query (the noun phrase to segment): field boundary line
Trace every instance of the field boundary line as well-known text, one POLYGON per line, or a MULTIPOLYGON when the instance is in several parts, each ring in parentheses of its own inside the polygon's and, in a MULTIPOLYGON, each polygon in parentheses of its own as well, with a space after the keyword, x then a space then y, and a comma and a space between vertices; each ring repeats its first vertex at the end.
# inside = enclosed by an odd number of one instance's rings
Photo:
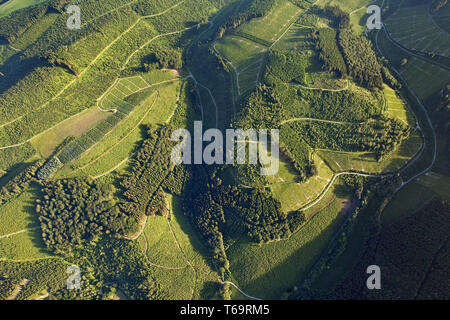
POLYGON ((24 229, 19 231, 4 235, 0 236, 0 239, 3 239, 12 237, 19 234, 26 233, 26 232, 35 230, 40 228, 40 226, 35 226, 37 227, 32 227, 24 229))

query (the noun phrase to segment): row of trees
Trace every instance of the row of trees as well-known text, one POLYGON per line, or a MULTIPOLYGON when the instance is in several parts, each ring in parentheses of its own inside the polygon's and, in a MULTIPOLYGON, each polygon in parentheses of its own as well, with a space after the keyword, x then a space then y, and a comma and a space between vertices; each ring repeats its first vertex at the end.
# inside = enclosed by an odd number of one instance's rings
POLYGON ((303 139, 302 135, 291 126, 283 126, 280 133, 281 147, 283 153, 290 159, 299 175, 298 178, 298 182, 306 181, 308 179, 316 175, 317 173, 317 169, 315 164, 311 157, 312 150, 309 146, 303 139))
POLYGON ((151 53, 142 59, 142 68, 144 72, 148 72, 157 69, 165 69, 169 68, 174 69, 181 69, 183 64, 182 53, 178 50, 170 48, 159 47, 151 53))
POLYGON ((349 73, 355 80, 358 84, 371 89, 377 88, 381 89, 383 84, 382 68, 374 51, 373 50, 371 42, 365 37, 361 35, 355 35, 351 29, 348 28, 339 30, 339 44, 342 48, 347 65, 349 73))
POLYGON ((43 166, 43 160, 41 160, 36 162, 30 166, 6 183, 0 190, 0 205, 1 205, 24 191, 36 177, 36 173, 39 167, 43 166))
POLYGON ((330 28, 321 28, 313 33, 313 38, 316 43, 316 47, 320 52, 319 56, 323 63, 323 68, 329 71, 333 71, 337 72, 340 77, 345 77, 347 74, 347 67, 341 52, 340 51, 337 44, 337 34, 335 30, 330 28))

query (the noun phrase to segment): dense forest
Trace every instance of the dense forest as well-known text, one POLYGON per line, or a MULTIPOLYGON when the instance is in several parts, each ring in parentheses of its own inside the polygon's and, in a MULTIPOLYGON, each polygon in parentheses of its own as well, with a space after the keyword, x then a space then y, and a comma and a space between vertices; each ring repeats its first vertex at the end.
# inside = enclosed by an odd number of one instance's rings
POLYGON ((242 111, 234 127, 246 129, 250 128, 257 129, 264 129, 279 128, 280 121, 284 118, 280 101, 278 96, 273 88, 263 85, 259 85, 255 92, 251 93, 250 95, 243 103, 242 111))
POLYGON ((321 28, 313 34, 313 39, 315 39, 317 48, 320 52, 320 57, 323 63, 323 68, 329 71, 337 71, 340 77, 345 77, 347 74, 347 68, 345 62, 339 49, 337 43, 337 33, 334 29, 326 28, 321 28))
POLYGON ((48 249, 60 254, 70 254, 74 248, 87 242, 94 241, 106 234, 122 234, 127 228, 127 217, 123 216, 117 208, 113 199, 114 190, 112 185, 99 185, 90 181, 85 178, 75 178, 77 179, 50 181, 42 182, 42 199, 37 200, 36 208, 41 224, 43 239, 48 249))
POLYGON ((165 199, 163 195, 163 191, 166 181, 172 185, 171 179, 168 179, 175 165, 171 160, 171 153, 174 143, 169 139, 173 129, 168 126, 164 127, 153 129, 148 129, 148 137, 143 143, 135 157, 133 167, 130 173, 126 174, 120 183, 122 190, 122 197, 124 201, 120 202, 119 206, 121 211, 125 212, 127 216, 132 216, 138 221, 143 217, 158 214, 167 214, 165 207, 165 199))
POLYGON ((306 57, 301 53, 289 50, 271 50, 269 54, 264 79, 265 83, 269 85, 273 85, 280 81, 289 83, 292 82, 300 84, 305 84, 305 79, 306 57))
POLYGON ((367 38, 361 35, 356 35, 349 29, 342 29, 339 33, 339 43, 343 50, 344 56, 348 67, 349 73, 353 78, 354 76, 356 82, 361 85, 370 88, 382 88, 383 80, 381 69, 381 66, 374 51, 373 52, 372 44, 367 38))

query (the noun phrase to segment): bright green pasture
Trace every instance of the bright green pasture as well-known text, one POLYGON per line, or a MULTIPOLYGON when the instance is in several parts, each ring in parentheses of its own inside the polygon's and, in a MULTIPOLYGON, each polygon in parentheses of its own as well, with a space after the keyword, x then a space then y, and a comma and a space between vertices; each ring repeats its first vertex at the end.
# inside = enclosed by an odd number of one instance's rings
POLYGON ((350 13, 361 8, 366 6, 373 1, 369 0, 344 0, 346 1, 338 0, 317 0, 316 4, 323 7, 325 4, 337 5, 343 10, 350 13))
POLYGON ((287 290, 300 283, 317 260, 332 238, 333 234, 342 222, 345 216, 342 209, 348 196, 348 191, 343 192, 342 185, 337 185, 317 206, 323 208, 314 214, 307 213, 311 217, 308 222, 287 240, 282 240, 260 245, 252 243, 248 240, 242 238, 236 242, 226 251, 230 262, 230 269, 237 285, 248 294, 259 298, 270 299, 277 299, 287 290))
POLYGON ((276 199, 277 199, 281 202, 283 211, 288 212, 297 210, 316 199, 322 192, 331 180, 333 175, 331 170, 323 161, 319 156, 315 156, 314 160, 318 170, 318 174, 304 182, 295 182, 298 175, 290 162, 286 159, 280 159, 280 168, 278 174, 268 177, 271 184, 271 189, 276 199))
POLYGON ((370 5, 377 5, 381 7, 383 0, 377 0, 373 1, 369 0, 356 0, 354 4, 348 5, 351 3, 346 1, 344 4, 339 4, 342 6, 348 7, 348 11, 350 11, 350 22, 353 30, 357 33, 361 33, 365 32, 367 20, 369 16, 367 13, 367 7, 370 5))
POLYGON ((303 26, 295 22, 290 28, 284 35, 277 43, 274 47, 278 49, 290 49, 299 51, 314 50, 314 44, 311 39, 310 34, 314 29, 310 27, 303 26))
POLYGON ((160 284, 163 296, 168 299, 188 299, 211 298, 214 293, 218 278, 216 273, 210 263, 209 251, 204 245, 201 238, 197 234, 191 225, 187 217, 182 212, 180 200, 178 197, 168 195, 171 206, 171 214, 169 219, 159 216, 149 218, 143 233, 138 240, 141 247, 146 254, 148 261, 152 264, 157 282, 160 284))
POLYGON ((1 206, 0 207, 0 259, 19 260, 43 258, 50 255, 45 249, 45 245, 42 240, 40 225, 35 212, 36 198, 36 190, 33 186, 17 197, 12 199, 1 206))
POLYGON ((302 10, 287 0, 277 0, 274 8, 265 17, 253 19, 249 22, 239 27, 237 31, 243 32, 250 35, 270 42, 274 42, 282 36, 283 34, 296 19, 302 10))
POLYGON ((262 72, 263 61, 267 48, 257 43, 237 36, 231 35, 223 38, 219 41, 215 43, 214 47, 220 56, 222 56, 232 69, 238 90, 238 94, 241 95, 255 88, 262 72))
POLYGON ((0 259, 15 260, 15 261, 22 260, 38 259, 43 258, 49 257, 52 255, 45 249, 45 245, 42 240, 40 228, 20 233, 10 237, 0 239, 0 259))
POLYGON ((14 198, 0 206, 0 237, 27 229, 40 226, 40 225, 35 212, 35 204, 36 196, 31 190, 27 190, 18 197, 14 198))
POLYGON ((386 112, 389 117, 395 118, 410 126, 411 127, 415 127, 415 119, 413 114, 408 108, 405 103, 393 89, 386 85, 384 85, 384 93, 386 101, 386 112))

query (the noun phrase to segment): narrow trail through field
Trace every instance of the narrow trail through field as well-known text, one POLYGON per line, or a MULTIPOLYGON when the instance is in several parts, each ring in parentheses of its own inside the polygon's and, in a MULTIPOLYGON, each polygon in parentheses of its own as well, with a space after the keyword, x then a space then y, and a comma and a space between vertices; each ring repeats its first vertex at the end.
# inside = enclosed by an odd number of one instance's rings
MULTIPOLYGON (((158 99, 159 95, 159 91, 158 91, 149 96, 151 97, 156 95, 157 96, 154 100, 153 102, 143 116, 129 132, 110 147, 106 149, 103 153, 86 164, 74 170, 74 173, 84 169, 89 166, 95 163, 102 158, 107 155, 117 146, 121 143, 133 133, 146 118, 150 112, 153 108, 154 105, 158 99)), ((134 108, 132 112, 135 111, 134 108)), ((94 146, 96 145, 95 143, 94 146)))
POLYGON ((364 124, 364 122, 346 122, 329 120, 313 118, 309 118, 305 117, 304 118, 300 117, 301 118, 293 118, 285 120, 281 122, 280 121, 280 125, 283 125, 287 123, 295 122, 299 122, 303 121, 308 122, 308 121, 315 122, 320 122, 333 124, 344 125, 352 125, 359 124, 357 125, 364 124))
POLYGON ((300 87, 304 89, 311 90, 317 90, 331 92, 341 92, 349 89, 350 85, 350 83, 348 79, 346 81, 346 85, 344 88, 336 89, 322 88, 314 87, 310 87, 298 84, 293 84, 296 86, 300 87))
MULTIPOLYGON (((101 174, 94 177, 93 176, 93 180, 96 180, 109 174, 115 171, 131 159, 136 155, 136 152, 135 152, 123 159, 115 166, 109 170, 101 174)), ((188 76, 183 79, 183 80, 181 84, 179 93, 177 97, 176 106, 174 110, 165 122, 165 123, 169 123, 175 114, 179 106, 179 105, 183 91, 184 86, 186 82, 190 77, 188 76)), ((118 145, 119 144, 118 142, 115 146, 111 147, 111 149, 118 145)), ((92 163, 88 163, 88 164, 83 167, 86 167, 92 163)), ((140 124, 144 118, 147 116, 144 116, 141 121, 140 124)), ((179 80, 178 78, 175 80, 179 80)), ((101 158, 102 156, 98 157, 101 158)), ((156 85, 155 83, 154 86, 156 85)), ((81 169, 76 169, 79 170, 81 169)))
POLYGON ((243 291, 234 283, 230 281, 221 281, 221 284, 228 284, 232 286, 236 289, 243 295, 248 298, 252 300, 263 300, 263 299, 251 296, 247 294, 243 291))
POLYGON ((195 292, 197 285, 198 273, 196 269, 190 261, 186 255, 179 242, 176 236, 169 219, 167 219, 167 220, 169 227, 169 228, 177 246, 184 258, 187 263, 194 273, 194 284, 192 292, 191 300, 195 299, 194 298, 195 292))
POLYGON ((143 235, 145 243, 145 247, 144 250, 147 261, 151 266, 162 269, 169 270, 182 270, 184 269, 189 266, 187 264, 183 266, 179 267, 170 267, 161 265, 151 262, 151 261, 148 254, 148 238, 145 233, 141 234, 143 235))
POLYGON ((26 233, 26 232, 36 230, 40 228, 41 227, 37 226, 35 227, 27 228, 16 232, 1 236, 0 235, 0 239, 2 239, 12 237, 19 234, 26 233))

